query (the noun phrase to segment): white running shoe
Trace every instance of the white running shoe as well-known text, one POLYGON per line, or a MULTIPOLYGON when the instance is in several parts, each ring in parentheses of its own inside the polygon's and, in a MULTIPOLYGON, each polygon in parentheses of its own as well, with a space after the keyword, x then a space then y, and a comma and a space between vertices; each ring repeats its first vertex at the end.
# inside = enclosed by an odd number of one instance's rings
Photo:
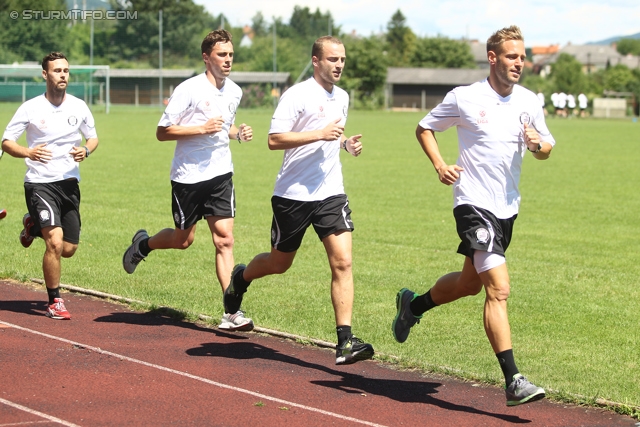
POLYGON ((222 318, 221 322, 218 328, 221 329, 233 331, 244 331, 248 332, 254 329, 254 324, 252 319, 245 317, 244 313, 240 309, 234 314, 225 313, 222 318))

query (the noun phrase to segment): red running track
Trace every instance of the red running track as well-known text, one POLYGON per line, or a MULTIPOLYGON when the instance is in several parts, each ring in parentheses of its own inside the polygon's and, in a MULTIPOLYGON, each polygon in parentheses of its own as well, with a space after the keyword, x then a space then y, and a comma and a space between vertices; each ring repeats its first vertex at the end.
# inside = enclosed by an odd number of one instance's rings
POLYGON ((410 426, 559 426, 636 426, 634 419, 597 409, 556 404, 547 400, 509 408, 502 389, 412 372, 394 370, 380 362, 370 361, 336 367, 334 351, 299 344, 292 341, 254 333, 230 333, 172 319, 155 312, 135 312, 126 307, 88 296, 70 293, 62 295, 72 315, 71 321, 54 321, 44 316, 46 296, 44 289, 2 281, 0 285, 0 426, 157 426, 174 425, 197 426, 325 426, 329 425, 410 426))

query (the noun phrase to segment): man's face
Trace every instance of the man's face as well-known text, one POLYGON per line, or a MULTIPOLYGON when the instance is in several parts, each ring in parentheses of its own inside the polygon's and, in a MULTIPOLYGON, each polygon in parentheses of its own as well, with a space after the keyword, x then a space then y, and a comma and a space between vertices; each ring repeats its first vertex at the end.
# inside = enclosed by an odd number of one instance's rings
POLYGON ((48 63, 48 69, 42 71, 43 78, 46 80, 48 90, 53 90, 58 92, 62 92, 66 90, 69 79, 69 65, 67 59, 57 59, 48 63))
POLYGON ((501 83, 508 86, 512 86, 518 83, 523 69, 526 56, 524 42, 519 40, 511 40, 503 43, 499 53, 493 52, 494 56, 496 76, 501 83))
POLYGON ((223 79, 229 76, 232 66, 234 51, 232 42, 226 42, 224 43, 216 43, 211 51, 209 55, 203 53, 203 58, 205 62, 207 70, 217 79, 223 79))
POLYGON ((313 62, 317 64, 317 68, 319 76, 326 83, 334 84, 340 80, 345 63, 346 57, 344 45, 331 43, 325 43, 323 46, 323 50, 322 59, 318 59, 317 57, 313 57, 313 62))

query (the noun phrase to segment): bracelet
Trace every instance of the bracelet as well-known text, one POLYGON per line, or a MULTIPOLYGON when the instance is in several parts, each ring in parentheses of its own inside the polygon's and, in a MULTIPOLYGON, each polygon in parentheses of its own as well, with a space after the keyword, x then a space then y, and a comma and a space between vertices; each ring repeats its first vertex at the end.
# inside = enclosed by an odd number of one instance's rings
POLYGON ((86 152, 86 156, 84 157, 88 158, 91 152, 90 151, 86 145, 82 148, 84 148, 86 152))

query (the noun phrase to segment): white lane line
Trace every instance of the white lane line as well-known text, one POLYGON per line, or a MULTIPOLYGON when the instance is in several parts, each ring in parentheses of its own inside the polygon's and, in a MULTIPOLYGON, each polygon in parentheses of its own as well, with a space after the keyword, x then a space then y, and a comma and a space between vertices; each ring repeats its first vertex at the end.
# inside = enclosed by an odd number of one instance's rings
POLYGON ((374 427, 386 427, 383 425, 374 423, 327 411, 321 409, 300 404, 288 401, 271 396, 259 393, 211 380, 184 372, 136 359, 126 356, 111 352, 95 347, 26 328, 6 322, 0 320, 0 323, 13 328, 51 339, 66 343, 102 354, 107 355, 138 364, 178 375, 199 381, 222 388, 246 394, 263 399, 271 401, 336 418, 361 424, 374 427))
MULTIPOLYGON (((64 420, 58 418, 32 409, 10 401, 0 398, 0 402, 6 405, 46 419, 69 427, 80 427, 80 426, 64 420)), ((20 423, 18 424, 3 424, 3 426, 20 425, 28 423, 20 423)), ((31 422, 27 424, 32 424, 31 422)))

